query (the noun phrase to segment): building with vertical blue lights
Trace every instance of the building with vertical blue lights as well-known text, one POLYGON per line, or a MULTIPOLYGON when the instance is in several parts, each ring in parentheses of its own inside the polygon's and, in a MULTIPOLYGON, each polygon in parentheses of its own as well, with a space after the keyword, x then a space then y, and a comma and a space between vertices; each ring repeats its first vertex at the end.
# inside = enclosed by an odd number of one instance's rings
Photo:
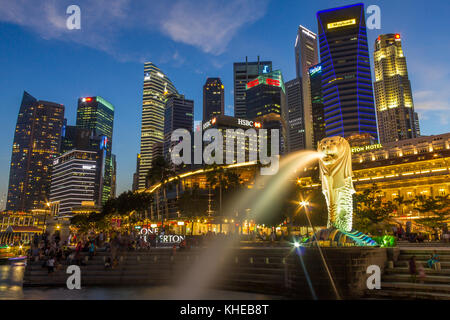
POLYGON ((317 12, 320 54, 322 69, 322 88, 325 123, 325 133, 327 137, 334 136, 340 136, 347 137, 355 133, 368 133, 378 140, 376 116, 372 84, 364 7, 363 3, 342 7, 317 12))

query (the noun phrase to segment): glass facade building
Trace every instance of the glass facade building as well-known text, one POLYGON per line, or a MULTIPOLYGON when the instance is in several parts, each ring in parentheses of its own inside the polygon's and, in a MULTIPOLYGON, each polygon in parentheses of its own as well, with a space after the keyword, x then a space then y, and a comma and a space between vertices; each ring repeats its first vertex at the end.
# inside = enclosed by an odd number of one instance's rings
POLYGON ((164 135, 163 156, 170 161, 170 152, 172 149, 179 142, 175 141, 176 142, 171 141, 171 136, 173 132, 177 129, 186 129, 192 134, 193 130, 194 120, 193 111, 194 113, 194 101, 186 99, 183 95, 172 94, 167 97, 164 120, 164 135))
POLYGON ((78 103, 76 126, 78 128, 91 130, 91 136, 102 136, 100 149, 105 151, 104 162, 104 175, 102 193, 102 204, 104 203, 113 196, 112 191, 113 177, 112 141, 114 117, 114 106, 110 103, 101 97, 98 96, 94 97, 79 98, 78 103))
POLYGON ((286 82, 286 100, 288 112, 288 152, 293 152, 305 149, 305 132, 303 102, 302 78, 297 78, 290 81, 286 82))
POLYGON ((98 165, 101 164, 100 153, 92 151, 83 151, 74 149, 62 155, 54 160, 50 194, 50 200, 54 214, 65 215, 72 215, 72 208, 81 206, 82 202, 87 201, 91 201, 98 204, 101 197, 101 186, 98 184, 100 172, 98 165))
POLYGON ((64 119, 64 106, 56 103, 44 101, 39 101, 26 92, 24 92, 16 124, 12 151, 7 202, 5 209, 15 211, 28 211, 45 208, 48 201, 51 177, 51 168, 53 160, 58 156, 60 151, 61 135, 64 119))
POLYGON ((247 56, 245 62, 240 62, 234 63, 233 67, 234 85, 234 117, 248 119, 246 101, 246 85, 249 81, 253 80, 262 74, 266 74, 272 71, 272 61, 260 61, 259 55, 257 62, 249 62, 247 56))
POLYGON ((280 145, 280 154, 287 152, 287 141, 288 137, 287 122, 286 91, 281 71, 277 70, 272 72, 262 75, 247 83, 246 88, 246 97, 247 117, 248 119, 260 122, 265 129, 279 129, 280 145))
POLYGON ((146 182, 146 177, 151 166, 153 155, 152 151, 154 143, 162 143, 164 140, 164 119, 166 100, 167 95, 171 93, 178 93, 175 87, 167 76, 153 63, 148 62, 144 64, 143 102, 142 111, 141 136, 138 188, 145 188, 146 182))
MULTIPOLYGON (((292 116, 289 113, 289 123, 293 122, 297 123, 301 120, 301 128, 295 131, 301 131, 302 135, 302 147, 294 147, 293 151, 304 149, 311 149, 313 146, 312 106, 309 76, 309 69, 318 63, 318 54, 317 35, 313 32, 303 26, 299 26, 295 46, 295 51, 296 73, 297 79, 300 79, 301 83, 301 106, 297 107, 301 109, 301 117, 300 114, 300 110, 294 110, 292 116)), ((293 109, 289 105, 289 112, 293 109)))
POLYGON ((347 137, 354 133, 368 133, 378 140, 377 127, 369 56, 364 8, 364 4, 356 4, 343 7, 320 11, 317 13, 319 36, 320 55, 322 67, 322 89, 324 105, 325 127, 327 137, 341 135, 339 136, 347 137))
POLYGON ((313 124, 313 146, 316 150, 319 141, 326 137, 325 132, 324 109, 323 99, 322 92, 322 68, 321 63, 309 69, 309 74, 311 89, 312 112, 313 124))

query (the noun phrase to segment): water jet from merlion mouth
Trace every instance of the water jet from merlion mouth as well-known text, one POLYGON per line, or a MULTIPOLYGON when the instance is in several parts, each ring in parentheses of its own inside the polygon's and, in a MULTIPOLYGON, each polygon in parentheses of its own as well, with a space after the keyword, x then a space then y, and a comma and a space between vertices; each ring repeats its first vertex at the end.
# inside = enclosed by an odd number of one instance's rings
MULTIPOLYGON (((271 204, 278 198, 283 197, 286 185, 297 175, 298 170, 315 161, 323 156, 320 152, 312 151, 300 151, 287 156, 281 160, 278 173, 272 176, 260 176, 256 178, 253 188, 249 189, 232 199, 225 208, 224 212, 244 211, 250 208, 254 217, 270 214, 272 208, 271 204)), ((220 278, 218 272, 224 260, 229 256, 234 246, 239 245, 239 234, 236 237, 212 241, 201 255, 193 264, 190 269, 186 271, 176 287, 174 291, 173 299, 198 299, 207 288, 214 284, 214 279, 220 278)))

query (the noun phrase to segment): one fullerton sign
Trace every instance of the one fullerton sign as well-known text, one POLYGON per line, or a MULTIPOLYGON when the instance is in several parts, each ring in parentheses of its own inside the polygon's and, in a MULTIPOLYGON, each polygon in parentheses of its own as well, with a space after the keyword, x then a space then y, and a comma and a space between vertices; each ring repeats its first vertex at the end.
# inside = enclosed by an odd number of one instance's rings
MULTIPOLYGON (((185 240, 185 236, 181 235, 166 235, 160 234, 158 237, 160 243, 172 244, 173 243, 180 243, 185 240)), ((147 236, 148 234, 152 234, 157 235, 157 232, 152 229, 151 229, 144 228, 140 230, 140 234, 146 243, 147 241, 147 236)))

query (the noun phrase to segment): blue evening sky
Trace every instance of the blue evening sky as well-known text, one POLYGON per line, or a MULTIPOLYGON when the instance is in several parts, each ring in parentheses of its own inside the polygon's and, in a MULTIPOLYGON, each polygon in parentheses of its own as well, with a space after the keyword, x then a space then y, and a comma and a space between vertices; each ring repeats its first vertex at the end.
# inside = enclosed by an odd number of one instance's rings
MULTIPOLYGON (((227 114, 233 114, 232 62, 245 60, 245 56, 254 61, 259 54, 263 60, 272 60, 274 69, 282 69, 285 81, 295 78, 294 57, 294 44, 299 23, 317 33, 316 11, 358 2, 339 0, 172 0, 69 0, 0 0, 0 139, 0 198, 4 201, 8 183, 10 158, 15 125, 23 90, 27 91, 38 99, 57 102, 65 105, 69 124, 75 124, 77 98, 85 96, 100 95, 115 105, 113 149, 118 161, 118 193, 130 189, 139 149, 143 72, 143 61, 151 61, 158 65, 171 79, 179 91, 195 101, 195 119, 200 121, 202 112, 202 87, 207 77, 222 77, 226 93, 225 101, 227 114), (67 30, 66 25, 66 8, 75 3, 81 8, 81 30, 67 30)), ((419 114, 422 134, 427 135, 450 132, 449 29, 450 2, 446 0, 373 0, 365 2, 366 8, 373 3, 381 7, 381 30, 368 30, 372 58, 373 42, 380 33, 401 33, 415 100, 415 107, 419 114)))

